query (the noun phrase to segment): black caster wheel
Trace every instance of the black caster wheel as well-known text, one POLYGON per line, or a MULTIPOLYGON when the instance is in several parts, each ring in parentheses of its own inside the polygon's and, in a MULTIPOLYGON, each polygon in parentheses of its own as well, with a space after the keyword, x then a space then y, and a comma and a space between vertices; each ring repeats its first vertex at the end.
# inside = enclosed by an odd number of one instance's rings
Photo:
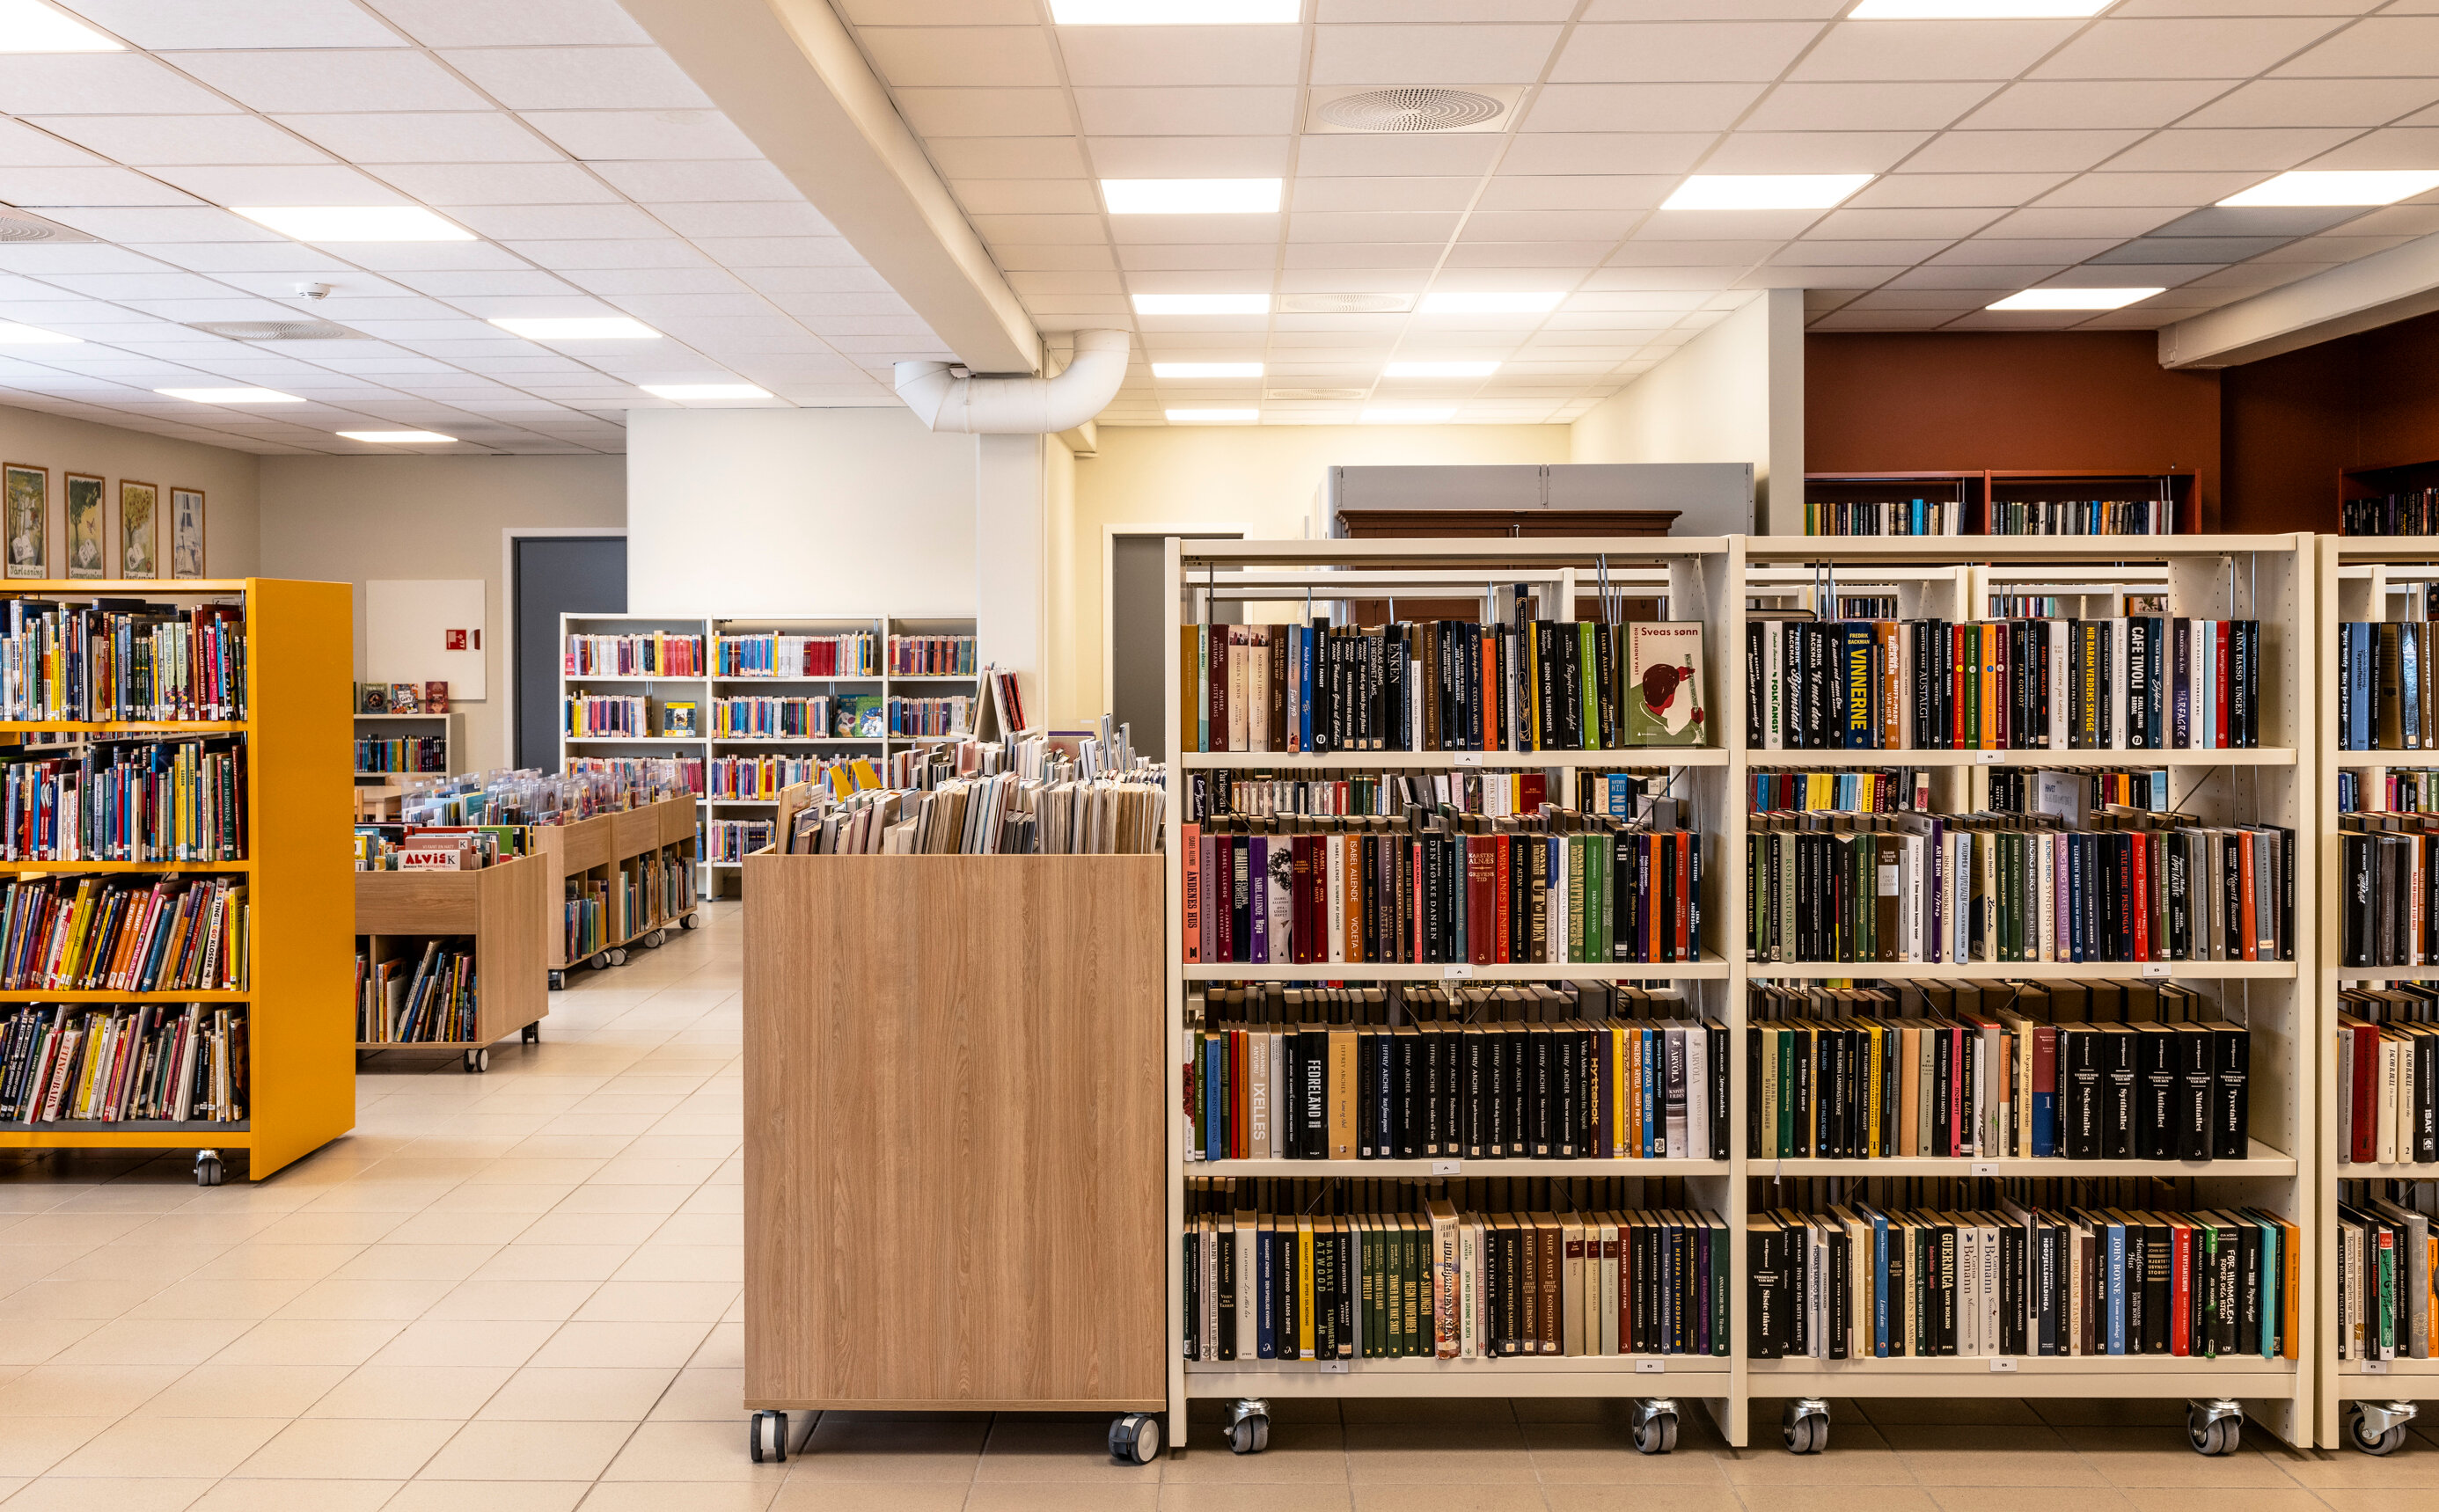
POLYGON ((555 969, 548 971, 548 989, 554 991, 565 990, 566 983, 566 971, 555 969))
POLYGON ((789 1431, 789 1414, 777 1411, 757 1411, 749 1417, 749 1453, 753 1463, 783 1463, 787 1460, 789 1431))
POLYGON ((2377 1457, 2383 1457, 2393 1453, 2402 1445, 2407 1433, 2407 1423, 2394 1420, 2384 1412, 2376 1422, 2358 1404, 2350 1403, 2345 1406, 2344 1431, 2347 1442, 2361 1452, 2377 1457))
POLYGON ((223 1164, 217 1153, 212 1151, 203 1151, 198 1154, 195 1164, 196 1183, 202 1187, 215 1187, 223 1183, 223 1164))
POLYGON ((1638 1452, 1647 1455, 1665 1454, 1674 1450, 1678 1434, 1678 1419, 1675 1414, 1659 1414, 1635 1426, 1634 1444, 1638 1452))
POLYGON ((1255 1414, 1239 1419, 1229 1427, 1229 1440, 1232 1452, 1240 1455, 1260 1453, 1268 1448, 1270 1421, 1266 1414, 1255 1414))
POLYGON ((489 1053, 488 1046, 466 1050, 464 1057, 464 1070, 470 1074, 487 1073, 489 1065, 489 1053))
POLYGON ((605 951, 591 957, 586 964, 593 969, 605 972, 612 965, 609 952, 605 951))
POLYGON ((701 928, 701 920, 698 915, 690 913, 681 920, 682 929, 692 931, 701 928))
POLYGON ((525 1025, 522 1031, 522 1042, 530 1045, 540 1043, 541 1037, 538 1023, 525 1025))
POLYGON ((1161 1448, 1162 1431, 1159 1416, 1150 1414, 1133 1413, 1113 1419, 1109 1433, 1109 1449, 1112 1459, 1117 1463, 1140 1466, 1149 1465, 1157 1459, 1161 1448))
POLYGON ((2216 1457, 2234 1454, 2240 1448, 2242 1419, 2236 1415, 2215 1416, 2198 1410, 2189 1414, 2188 1424, 2189 1440, 2196 1451, 2205 1456, 2216 1457))
POLYGON ((628 961, 629 955, 627 950, 623 947, 612 949, 605 952, 608 963, 614 967, 623 967, 628 961))

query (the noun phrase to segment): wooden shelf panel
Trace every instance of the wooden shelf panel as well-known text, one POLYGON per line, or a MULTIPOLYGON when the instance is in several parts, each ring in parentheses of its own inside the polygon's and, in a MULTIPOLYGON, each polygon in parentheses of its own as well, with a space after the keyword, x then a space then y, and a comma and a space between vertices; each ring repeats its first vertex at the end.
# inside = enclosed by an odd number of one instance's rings
POLYGON ((2246 1158, 2202 1162, 2004 1157, 1990 1161, 1966 1157, 1891 1157, 1876 1159, 1756 1158, 1744 1162, 1752 1176, 1830 1177, 1852 1178, 1937 1176, 2062 1177, 2069 1178, 2136 1176, 2193 1177, 2292 1177, 2298 1173, 2298 1160, 2255 1139, 2246 1158))
POLYGON ((1732 1163, 1724 1160, 1664 1159, 1579 1159, 1516 1158, 1461 1160, 1403 1159, 1342 1161, 1261 1159, 1252 1160, 1187 1161, 1183 1169, 1190 1175, 1335 1179, 1451 1176, 1475 1177, 1526 1176, 1724 1177, 1732 1174, 1732 1163), (1461 1167, 1455 1171, 1440 1169, 1451 1165, 1461 1167))
POLYGON ((2439 1378, 2439 1360, 2400 1358, 2386 1361, 2368 1361, 2358 1360, 2338 1361, 2333 1367, 2335 1374, 2367 1386, 2373 1386, 2383 1380, 2403 1377, 2426 1379, 2439 1378), (2382 1363, 2387 1368, 2377 1372, 2366 1370, 2366 1364, 2382 1363))

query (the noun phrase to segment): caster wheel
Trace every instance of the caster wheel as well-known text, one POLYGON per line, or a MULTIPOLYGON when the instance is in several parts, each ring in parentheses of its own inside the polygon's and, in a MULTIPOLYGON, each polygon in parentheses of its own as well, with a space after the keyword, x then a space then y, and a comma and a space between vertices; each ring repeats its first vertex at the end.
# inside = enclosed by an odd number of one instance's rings
POLYGON ((2361 1452, 2377 1457, 2383 1457, 2393 1453, 2403 1444, 2407 1433, 2406 1426, 2400 1424, 2377 1433, 2367 1432, 2359 1420, 2349 1425, 2349 1441, 2361 1452))
POLYGON ((1153 1414, 1137 1413, 1123 1415, 1113 1420, 1110 1430, 1109 1446, 1111 1456, 1116 1463, 1141 1466, 1152 1464, 1158 1457, 1161 1446, 1162 1432, 1159 1417, 1153 1414))
POLYGON ((699 916, 689 913, 681 921, 682 928, 688 931, 698 930, 701 926, 701 921, 699 916))
POLYGON ((548 973, 548 989, 554 991, 564 990, 566 986, 566 972, 561 969, 551 969, 548 973))
POLYGON ((1267 1449, 1270 1423, 1266 1414, 1250 1414, 1230 1426, 1229 1437, 1232 1452, 1239 1455, 1259 1453, 1267 1449))
POLYGON ((788 1413, 774 1411, 757 1411, 749 1418, 749 1452, 753 1463, 784 1463, 787 1457, 788 1436, 788 1413))
POLYGON ((1825 1449, 1828 1438, 1828 1419, 1825 1412, 1799 1412, 1792 1403, 1784 1411, 1782 1433, 1783 1441, 1789 1453, 1801 1455, 1818 1453, 1825 1449))
POLYGON ((1655 1414, 1634 1428, 1634 1444, 1638 1452, 1647 1455, 1670 1453, 1676 1446, 1678 1432, 1678 1419, 1674 1414, 1655 1414))
POLYGON ((586 963, 593 970, 608 970, 613 963, 607 951, 592 956, 586 963))
POLYGON ((526 1044, 538 1044, 541 1039, 539 1023, 525 1025, 522 1031, 522 1041, 526 1044))
POLYGON ((487 1047, 467 1050, 464 1058, 464 1070, 470 1074, 487 1073, 489 1064, 489 1051, 487 1047))
POLYGON ((2241 1418, 2222 1417, 2204 1420, 2198 1415, 2188 1417, 2189 1441, 2198 1453, 2212 1457, 2223 1456, 2234 1453, 2241 1444, 2241 1418))
POLYGON ((223 1169, 222 1161, 216 1153, 205 1152, 198 1155, 195 1165, 195 1173, 197 1184, 202 1187, 215 1187, 223 1183, 223 1169))
POLYGON ((627 949, 621 948, 614 948, 606 952, 608 963, 614 967, 623 967, 629 959, 627 949))

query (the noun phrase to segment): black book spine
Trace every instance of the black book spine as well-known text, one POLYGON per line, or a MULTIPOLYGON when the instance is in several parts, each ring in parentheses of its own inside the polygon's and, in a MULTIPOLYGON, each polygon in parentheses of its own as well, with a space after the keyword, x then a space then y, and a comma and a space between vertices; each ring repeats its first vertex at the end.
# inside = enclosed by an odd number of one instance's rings
POLYGON ((2215 1025, 2210 1038, 2216 1045, 2211 1157, 2217 1159, 2239 1159, 2249 1154, 2249 1079, 2250 1030, 2227 1024, 2215 1025))

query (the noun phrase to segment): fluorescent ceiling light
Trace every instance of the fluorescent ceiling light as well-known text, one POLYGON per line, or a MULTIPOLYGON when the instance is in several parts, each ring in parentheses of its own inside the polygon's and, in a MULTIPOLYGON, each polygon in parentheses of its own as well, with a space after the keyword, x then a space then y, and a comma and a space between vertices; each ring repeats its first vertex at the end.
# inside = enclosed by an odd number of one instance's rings
POLYGON ((2090 17, 2106 9, 2114 0, 1861 0, 1848 14, 1848 19, 2043 19, 2090 17))
POLYGON ((697 383, 693 384, 639 384, 642 390, 656 397, 675 400, 761 400, 773 397, 769 392, 757 386, 745 383, 697 383))
POLYGON ((403 431, 342 431, 335 434, 345 438, 369 443, 397 444, 454 443, 457 438, 430 431, 407 430, 403 431))
POLYGON ((0 53, 16 54, 90 52, 124 50, 123 44, 39 0, 0 0, 0 53))
POLYGON ((1361 412, 1361 422, 1367 424, 1414 424, 1443 423, 1451 420, 1456 411, 1452 408, 1392 408, 1367 407, 1361 412))
POLYGON ((1396 378, 1434 377, 1476 377, 1491 375, 1501 365, 1494 361, 1416 361, 1389 363, 1384 370, 1384 376, 1396 378))
POLYGON ((1134 309, 1138 314, 1263 314, 1269 311, 1270 295, 1261 294, 1137 294, 1131 296, 1134 309))
POLYGON ((1301 0, 1050 0, 1053 23, 1071 26, 1121 25, 1223 25, 1294 24, 1301 20, 1301 0))
POLYGON ((230 207, 233 212, 295 240, 308 242, 474 240, 472 233, 418 205, 361 206, 230 207))
POLYGON ((590 316, 586 317, 506 317, 490 319, 490 323, 518 336, 543 342, 612 339, 658 339, 661 333, 628 316, 590 316))
POLYGON ((1103 179, 1101 186, 1109 212, 1115 215, 1143 214, 1271 213, 1279 210, 1283 181, 1277 178, 1212 178, 1204 179, 1103 179))
POLYGON ((1257 362, 1156 362, 1151 365, 1154 377, 1164 379, 1205 379, 1257 378, 1263 375, 1263 365, 1257 362))
POLYGON ((2389 205, 2439 187, 2439 170, 2288 171, 2216 203, 2229 207, 2389 205))
POLYGON ((201 403, 219 404, 259 404, 303 402, 301 398, 274 390, 255 387, 170 387, 154 389, 157 394, 201 403))
POLYGON ((1418 309, 1423 313, 1545 312, 1553 309, 1565 297, 1562 293, 1513 293, 1445 292, 1425 294, 1418 309))
POLYGON ((2119 309, 2163 292, 2161 287, 2087 288, 2051 287, 2025 290, 1985 307, 1996 311, 2080 311, 2119 309))
POLYGON ((82 339, 12 322, 0 321, 0 345, 73 344, 80 344, 82 339))
POLYGON ((1253 408, 1173 408, 1165 410, 1165 417, 1172 424, 1255 423, 1259 418, 1259 410, 1253 408))
POLYGON ((1669 210, 1702 209, 1820 209, 1837 205, 1871 181, 1874 174, 1691 175, 1661 206, 1669 210))

